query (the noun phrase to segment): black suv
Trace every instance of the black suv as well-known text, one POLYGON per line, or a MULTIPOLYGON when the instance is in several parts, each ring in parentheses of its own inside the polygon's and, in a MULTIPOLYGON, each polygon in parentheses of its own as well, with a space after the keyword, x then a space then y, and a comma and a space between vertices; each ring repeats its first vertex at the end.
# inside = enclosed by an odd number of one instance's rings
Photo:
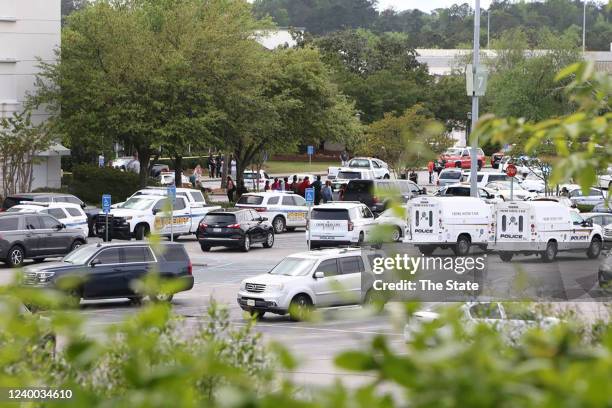
POLYGON ((10 208, 21 203, 33 202, 50 203, 68 203, 80 205, 87 217, 89 232, 88 236, 93 237, 93 227, 95 223, 95 217, 100 213, 100 209, 93 207, 89 207, 80 199, 72 194, 56 193, 18 193, 16 194, 10 195, 5 198, 0 209, 0 212, 4 212, 10 208))
POLYGON ((391 201, 394 200, 400 203, 405 203, 416 196, 427 193, 425 189, 420 187, 414 182, 407 180, 392 180, 386 179, 384 180, 350 180, 347 185, 343 200, 346 201, 358 201, 368 206, 372 212, 381 212, 388 208, 391 201))
POLYGON ((150 295, 152 299, 170 301, 176 292, 190 290, 193 286, 192 264, 182 244, 174 243, 165 243, 155 246, 141 242, 133 243, 107 244, 91 244, 82 246, 65 257, 61 261, 31 266, 24 268, 23 285, 67 290, 70 285, 70 293, 78 299, 128 298, 134 301, 141 301, 142 295, 134 291, 134 281, 144 278, 147 273, 154 271, 163 279, 178 279, 181 283, 173 293, 150 295), (75 289, 74 281, 79 282, 75 289), (73 282, 71 286, 68 282, 73 282))
POLYGON ((203 251, 209 251, 213 246, 236 247, 240 248, 245 252, 249 251, 253 243, 262 243, 265 248, 271 248, 274 243, 274 231, 272 225, 266 222, 267 218, 260 216, 255 210, 240 208, 233 208, 231 209, 209 212, 200 223, 196 235, 203 251))
POLYGON ((12 267, 21 266, 24 260, 29 258, 39 262, 43 261, 45 257, 52 257, 63 256, 80 246, 86 243, 86 239, 81 229, 66 229, 65 225, 50 215, 35 213, 1 213, 0 218, 0 260, 12 267))

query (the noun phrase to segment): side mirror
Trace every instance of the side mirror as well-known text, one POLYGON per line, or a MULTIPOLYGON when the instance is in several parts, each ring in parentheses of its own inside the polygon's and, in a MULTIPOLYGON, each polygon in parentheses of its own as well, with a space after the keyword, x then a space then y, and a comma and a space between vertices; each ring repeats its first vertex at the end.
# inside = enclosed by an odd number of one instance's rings
POLYGON ((85 203, 81 203, 81 205, 80 205, 82 209, 86 209, 87 205, 85 203))
POLYGON ((160 212, 160 209, 158 209, 154 208, 153 210, 152 208, 152 214, 155 215, 160 212))
POLYGON ((426 188, 422 188, 420 191, 420 194, 423 195, 427 194, 427 192, 426 188))
POLYGON ((314 273, 313 278, 316 279, 321 279, 325 277, 324 272, 320 271, 318 271, 314 273))
POLYGON ((95 260, 91 261, 90 265, 91 267, 95 267, 97 265, 101 264, 101 261, 98 259, 93 259, 95 260))
POLYGON ((260 221, 264 222, 262 221, 268 221, 268 218, 266 217, 260 217, 260 221))
POLYGON ((375 219, 377 219, 380 215, 380 213, 373 213, 374 220, 375 219))
POLYGON ((56 225, 55 229, 58 230, 58 231, 66 228, 66 225, 62 223, 56 225))
POLYGON ((587 219, 589 220, 585 220, 580 224, 584 227, 592 227, 593 225, 593 220, 591 219, 587 219))

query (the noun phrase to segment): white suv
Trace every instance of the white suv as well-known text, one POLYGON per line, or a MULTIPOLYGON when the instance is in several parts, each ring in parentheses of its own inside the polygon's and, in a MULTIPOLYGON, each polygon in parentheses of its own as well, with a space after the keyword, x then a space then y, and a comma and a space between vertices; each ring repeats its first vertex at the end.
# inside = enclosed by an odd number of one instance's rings
POLYGON ((267 312, 283 315, 289 313, 292 318, 298 320, 312 307, 327 307, 362 304, 369 295, 363 288, 370 288, 373 281, 369 260, 364 252, 358 248, 346 248, 344 249, 330 249, 293 254, 285 258, 268 273, 245 279, 241 284, 237 297, 238 303, 242 309, 257 317, 261 317, 267 312))
POLYGON ((313 208, 306 233, 306 239, 309 240, 309 233, 308 229, 310 229, 310 248, 315 249, 320 247, 359 244, 369 241, 371 233, 378 224, 372 212, 365 204, 357 202, 336 202, 319 205, 313 208))
POLYGON ((236 204, 236 207, 254 209, 270 220, 274 228, 274 232, 277 234, 283 233, 286 229, 290 231, 298 227, 305 227, 308 209, 307 204, 303 197, 290 192, 274 191, 267 191, 269 192, 252 193, 243 194, 236 204))

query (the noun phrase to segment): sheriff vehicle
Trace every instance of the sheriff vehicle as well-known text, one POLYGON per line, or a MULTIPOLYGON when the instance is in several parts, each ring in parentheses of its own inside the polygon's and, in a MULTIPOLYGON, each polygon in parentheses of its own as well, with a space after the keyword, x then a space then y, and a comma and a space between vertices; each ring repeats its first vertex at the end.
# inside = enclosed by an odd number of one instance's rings
MULTIPOLYGON (((201 191, 201 190, 190 188, 176 188, 176 195, 184 197, 188 202, 192 206, 207 206, 205 198, 201 191)), ((168 191, 168 187, 150 186, 136 191, 131 197, 146 195, 157 195, 166 196, 168 191)), ((110 207, 114 208, 120 208, 123 203, 121 202, 115 204, 110 207)))
POLYGON ((236 207, 243 208, 250 208, 260 212, 262 216, 270 220, 274 228, 276 234, 282 233, 286 230, 291 231, 298 227, 306 227, 307 215, 308 211, 307 204, 304 198, 291 192, 275 191, 253 193, 243 194, 236 204, 236 207))
POLYGON ((357 170, 366 170, 372 174, 371 179, 386 179, 390 178, 390 173, 388 164, 381 160, 376 158, 366 157, 355 157, 348 162, 347 166, 343 167, 328 167, 328 179, 333 180, 337 178, 342 178, 338 173, 342 171, 357 170))
POLYGON ((559 251, 584 251, 589 258, 596 258, 600 255, 602 248, 602 228, 598 225, 594 225, 592 220, 584 220, 576 210, 555 202, 545 201, 526 201, 524 202, 506 202, 497 205, 494 216, 495 238, 488 248, 499 253, 501 259, 506 262, 511 261, 514 254, 539 254, 544 262, 553 262, 559 251))
POLYGON ((464 256, 469 253, 471 246, 476 245, 486 249, 491 233, 492 207, 483 200, 475 197, 417 197, 409 202, 410 235, 413 243, 425 255, 431 255, 436 248, 446 249, 450 248, 459 256, 464 256))
POLYGON ((131 197, 117 208, 113 208, 108 215, 103 214, 97 215, 96 226, 96 235, 101 238, 106 238, 105 228, 108 223, 109 229, 109 238, 128 239, 135 238, 139 240, 152 233, 168 236, 172 234, 176 236, 192 234, 196 232, 200 222, 208 212, 221 209, 220 205, 204 207, 199 205, 191 205, 185 196, 181 196, 177 194, 172 213, 170 217, 170 204, 167 195, 151 195, 139 195, 131 197))

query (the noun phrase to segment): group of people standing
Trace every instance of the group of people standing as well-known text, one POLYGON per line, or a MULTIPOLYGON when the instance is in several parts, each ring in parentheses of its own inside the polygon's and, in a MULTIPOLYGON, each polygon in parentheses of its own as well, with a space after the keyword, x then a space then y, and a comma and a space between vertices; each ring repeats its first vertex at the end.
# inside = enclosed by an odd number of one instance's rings
POLYGON ((222 170, 224 162, 223 156, 218 153, 216 157, 212 154, 208 156, 207 162, 207 166, 209 173, 210 178, 221 177, 222 170))
POLYGON ((303 197, 305 197, 307 187, 308 188, 313 188, 315 197, 314 198, 314 204, 318 206, 321 202, 325 203, 333 200, 333 188, 331 183, 328 179, 324 184, 321 180, 321 176, 316 176, 315 181, 311 183, 309 176, 305 176, 304 179, 299 179, 295 174, 290 182, 288 177, 281 178, 274 178, 273 182, 266 181, 264 188, 265 191, 290 191, 303 197))

